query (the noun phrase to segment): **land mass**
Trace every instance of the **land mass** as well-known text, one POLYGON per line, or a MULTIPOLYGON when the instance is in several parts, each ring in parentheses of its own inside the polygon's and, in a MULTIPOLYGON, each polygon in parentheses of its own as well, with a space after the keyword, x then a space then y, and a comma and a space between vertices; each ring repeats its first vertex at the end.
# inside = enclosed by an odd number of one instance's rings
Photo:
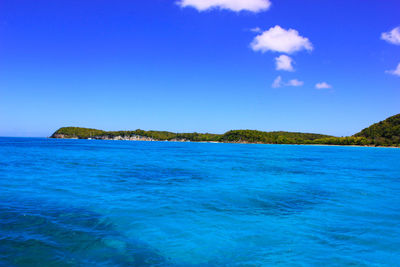
POLYGON ((153 141, 206 142, 243 143, 274 144, 311 144, 334 145, 382 146, 387 146, 400 147, 400 114, 390 117, 385 120, 374 124, 351 136, 345 137, 337 137, 321 134, 277 131, 268 132, 253 130, 232 130, 223 134, 201 133, 176 133, 165 131, 147 131, 138 129, 133 131, 105 131, 96 129, 77 127, 62 127, 52 134, 51 138, 62 138, 116 140, 153 141))

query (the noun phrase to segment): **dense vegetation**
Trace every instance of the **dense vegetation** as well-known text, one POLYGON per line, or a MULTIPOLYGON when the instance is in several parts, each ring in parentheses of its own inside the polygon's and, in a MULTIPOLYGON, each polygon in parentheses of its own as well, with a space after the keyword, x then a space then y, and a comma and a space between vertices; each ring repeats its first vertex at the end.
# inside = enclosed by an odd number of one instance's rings
POLYGON ((356 137, 363 137, 368 139, 372 144, 382 146, 391 146, 400 145, 400 114, 398 114, 388 118, 385 120, 374 124, 369 127, 364 129, 360 132, 354 135, 356 137))
POLYGON ((75 138, 86 139, 93 136, 101 136, 107 134, 107 132, 100 130, 88 128, 74 127, 62 127, 53 134, 52 137, 55 137, 55 135, 60 134, 64 135, 68 138, 75 138))
POLYGON ((330 137, 330 136, 318 134, 284 132, 266 132, 251 130, 238 130, 230 131, 224 134, 196 133, 175 133, 164 131, 145 131, 140 129, 132 131, 104 131, 95 129, 74 127, 63 127, 56 131, 51 137, 57 137, 57 135, 63 135, 67 138, 77 138, 81 139, 105 137, 111 139, 118 136, 125 137, 137 136, 148 137, 157 140, 179 140, 213 142, 232 142, 255 143, 289 144, 306 143, 312 143, 313 140, 317 139, 330 137))
POLYGON ((338 145, 361 145, 390 146, 400 146, 400 113, 373 125, 350 137, 335 137, 326 135, 309 133, 287 132, 280 131, 278 132, 267 132, 252 130, 235 130, 229 131, 224 134, 196 133, 176 133, 165 131, 147 131, 138 129, 133 131, 104 131, 95 129, 75 127, 63 127, 56 131, 52 136, 54 138, 60 137, 61 134, 64 138, 78 138, 82 139, 93 138, 105 138, 112 139, 116 137, 128 137, 137 136, 150 138, 156 140, 178 140, 193 141, 216 142, 251 143, 284 144, 315 144, 338 145))
POLYGON ((76 127, 63 127, 56 131, 51 137, 55 137, 58 135, 63 135, 67 138, 77 138, 82 139, 93 138, 106 137, 111 139, 118 136, 125 137, 138 136, 151 138, 155 140, 171 140, 175 139, 182 140, 182 139, 190 141, 219 141, 220 135, 216 134, 202 133, 176 133, 165 131, 147 131, 139 129, 132 131, 104 131, 95 129, 76 127))
POLYGON ((313 140, 330 137, 326 135, 306 133, 290 132, 285 132, 281 131, 277 132, 265 132, 253 130, 232 130, 222 135, 220 140, 224 142, 240 142, 259 143, 282 144, 310 144, 313 140))

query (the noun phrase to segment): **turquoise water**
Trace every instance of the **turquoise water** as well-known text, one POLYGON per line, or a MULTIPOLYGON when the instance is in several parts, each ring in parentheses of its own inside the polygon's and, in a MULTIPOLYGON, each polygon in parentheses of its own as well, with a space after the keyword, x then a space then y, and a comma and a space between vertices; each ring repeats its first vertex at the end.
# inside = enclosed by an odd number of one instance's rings
POLYGON ((58 140, 34 138, 0 138, 0 266, 322 266, 400 266, 400 149, 379 148, 271 145, 78 140, 58 140))

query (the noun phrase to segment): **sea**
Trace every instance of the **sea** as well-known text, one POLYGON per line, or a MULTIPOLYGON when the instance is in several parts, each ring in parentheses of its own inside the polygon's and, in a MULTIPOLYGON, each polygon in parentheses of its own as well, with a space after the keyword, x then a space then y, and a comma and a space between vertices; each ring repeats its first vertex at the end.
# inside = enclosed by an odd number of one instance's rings
POLYGON ((400 149, 391 148, 328 146, 163 142, 79 140, 36 138, 0 138, 0 266, 400 266, 400 149))

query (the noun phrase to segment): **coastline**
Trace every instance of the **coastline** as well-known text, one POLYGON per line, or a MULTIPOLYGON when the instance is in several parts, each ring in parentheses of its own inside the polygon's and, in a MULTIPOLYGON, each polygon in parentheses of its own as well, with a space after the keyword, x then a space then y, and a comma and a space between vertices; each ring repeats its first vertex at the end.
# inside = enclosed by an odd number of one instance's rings
POLYGON ((382 121, 374 124, 350 136, 343 136, 339 137, 325 134, 302 132, 274 131, 265 131, 245 129, 234 130, 230 130, 224 133, 205 133, 191 132, 183 133, 167 131, 153 130, 143 130, 139 129, 133 130, 108 131, 91 128, 77 127, 61 127, 51 135, 51 138, 66 138, 89 139, 112 140, 149 141, 190 142, 217 143, 265 144, 305 145, 335 146, 374 147, 381 147, 400 148, 400 113, 382 121))
POLYGON ((146 137, 134 138, 125 138, 121 137, 113 138, 87 138, 65 137, 46 137, 52 139, 61 139, 84 140, 92 140, 115 141, 132 141, 155 142, 163 142, 196 143, 205 143, 228 144, 253 144, 276 145, 283 145, 306 146, 324 146, 347 147, 357 147, 380 148, 395 148, 399 149, 399 146, 386 146, 364 145, 347 145, 325 144, 300 144, 286 143, 288 144, 282 143, 273 143, 251 142, 242 141, 238 142, 232 142, 210 141, 202 141, 180 140, 174 139, 176 140, 158 140, 146 137))

